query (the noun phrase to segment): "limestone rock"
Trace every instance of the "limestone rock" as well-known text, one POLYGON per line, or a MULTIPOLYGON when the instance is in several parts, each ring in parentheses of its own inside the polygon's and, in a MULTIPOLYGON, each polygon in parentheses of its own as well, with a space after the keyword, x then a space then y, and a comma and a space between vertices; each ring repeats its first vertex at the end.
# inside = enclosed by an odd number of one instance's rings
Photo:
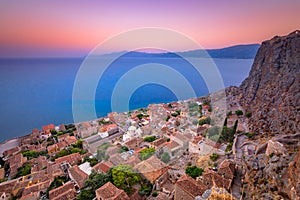
POLYGON ((245 110, 253 112, 249 120, 249 127, 251 132, 270 134, 284 133, 286 134, 299 132, 300 128, 300 43, 300 31, 295 31, 287 36, 279 37, 277 36, 270 40, 263 42, 256 56, 248 78, 244 80, 240 87, 240 92, 242 95, 240 101, 245 110))

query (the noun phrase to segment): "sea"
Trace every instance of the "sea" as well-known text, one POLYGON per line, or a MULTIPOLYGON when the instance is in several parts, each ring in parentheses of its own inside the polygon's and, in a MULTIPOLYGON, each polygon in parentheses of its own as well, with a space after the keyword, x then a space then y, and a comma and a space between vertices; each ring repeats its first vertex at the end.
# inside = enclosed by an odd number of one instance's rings
MULTIPOLYGON (((28 134, 35 128, 41 129, 42 126, 52 123, 56 125, 74 123, 72 108, 72 100, 74 84, 84 62, 84 58, 13 58, 9 59, 0 59, 0 143, 8 139, 28 134)), ((197 96, 202 96, 208 94, 209 90, 204 79, 191 64, 184 59, 180 58, 148 57, 130 57, 122 56, 109 65, 97 82, 94 99, 85 99, 85 101, 94 103, 97 117, 102 117, 112 111, 111 100, 113 91, 119 80, 131 70, 138 66, 142 66, 146 64, 150 65, 154 63, 163 66, 167 66, 173 69, 188 81, 197 96)), ((178 100, 178 97, 173 90, 162 84, 157 81, 157 76, 163 77, 166 80, 172 82, 177 81, 178 87, 182 86, 177 76, 173 76, 169 74, 162 74, 158 73, 138 74, 134 79, 147 80, 156 79, 153 82, 149 81, 146 84, 137 86, 135 91, 131 94, 129 105, 129 110, 146 107, 150 103, 164 103, 178 100)), ((239 86, 248 75, 254 59, 223 59, 219 58, 213 60, 221 75, 224 87, 233 86, 239 86)), ((198 63, 203 63, 204 68, 208 58, 199 58, 198 63)), ((117 101, 123 102, 122 98, 117 101)), ((184 93, 185 89, 181 89, 184 93)))

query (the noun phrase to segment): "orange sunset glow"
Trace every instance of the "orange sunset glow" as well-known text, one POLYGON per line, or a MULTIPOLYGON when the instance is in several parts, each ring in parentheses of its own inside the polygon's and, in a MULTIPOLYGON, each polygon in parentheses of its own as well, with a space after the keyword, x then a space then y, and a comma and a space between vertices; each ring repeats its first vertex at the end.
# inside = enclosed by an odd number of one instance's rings
MULTIPOLYGON (((4 57, 75 56, 84 56, 93 48, 100 43, 116 34, 133 29, 145 27, 157 27, 171 29, 182 33, 196 41, 205 48, 218 48, 238 44, 258 43, 275 35, 284 35, 300 27, 300 1, 257 1, 240 1, 236 0, 224 1, 193 1, 136 1, 77 1, 34 1, 30 0, 21 2, 13 0, 14 1, 0 1, 0 23, 1 27, 0 38, 0 57, 4 57)), ((187 50, 188 47, 181 46, 178 50, 187 50)), ((126 49, 126 43, 118 45, 126 49)))

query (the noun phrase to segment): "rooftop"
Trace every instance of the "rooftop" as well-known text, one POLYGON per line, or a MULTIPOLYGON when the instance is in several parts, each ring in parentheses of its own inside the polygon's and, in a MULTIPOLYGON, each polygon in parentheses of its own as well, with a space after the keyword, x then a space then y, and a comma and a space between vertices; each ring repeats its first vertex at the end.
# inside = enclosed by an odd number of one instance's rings
POLYGON ((106 184, 96 190, 96 196, 98 200, 102 199, 109 200, 129 200, 129 198, 128 196, 123 190, 119 189, 111 183, 109 182, 106 183, 106 184))

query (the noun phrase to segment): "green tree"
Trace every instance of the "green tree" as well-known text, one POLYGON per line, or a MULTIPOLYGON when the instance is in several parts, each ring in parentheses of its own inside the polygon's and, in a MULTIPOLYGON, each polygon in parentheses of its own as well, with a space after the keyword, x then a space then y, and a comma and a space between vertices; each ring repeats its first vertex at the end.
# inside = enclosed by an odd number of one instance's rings
POLYGON ((176 117, 179 115, 177 112, 173 112, 172 114, 171 112, 171 116, 176 117))
POLYGON ((238 125, 238 120, 236 120, 233 127, 234 133, 236 132, 238 125))
POLYGON ((37 158, 39 155, 39 153, 33 150, 30 150, 22 152, 22 154, 25 158, 26 156, 28 160, 29 160, 33 158, 37 158))
POLYGON ((95 158, 93 158, 85 157, 83 162, 89 162, 91 167, 95 166, 98 162, 99 161, 95 158))
POLYGON ((93 191, 97 190, 97 189, 105 184, 110 181, 112 181, 112 179, 110 175, 105 173, 96 173, 95 171, 91 171, 93 172, 89 175, 89 177, 85 183, 84 187, 86 188, 90 188, 93 191))
POLYGON ((95 198, 96 196, 94 191, 90 190, 84 190, 86 189, 82 190, 80 194, 75 198, 78 200, 91 200, 95 198))
POLYGON ((248 119, 249 118, 252 116, 252 112, 248 111, 248 113, 247 111, 245 115, 248 119))
POLYGON ((127 165, 119 164, 121 165, 118 165, 112 169, 112 179, 115 186, 119 188, 124 190, 126 193, 130 193, 132 190, 132 186, 135 184, 140 182, 141 181, 141 177, 138 174, 131 166, 127 165))
POLYGON ((156 136, 147 136, 149 137, 145 137, 144 140, 146 142, 152 142, 156 140, 157 139, 156 136))
POLYGON ((139 194, 143 196, 144 195, 150 195, 150 194, 152 190, 153 186, 150 182, 146 181, 145 180, 143 184, 142 184, 140 189, 139 190, 139 194))
POLYGON ((60 177, 55 177, 55 178, 51 183, 49 187, 47 188, 46 193, 47 198, 49 198, 49 191, 58 187, 62 186, 63 184, 64 183, 68 181, 69 180, 68 178, 63 176, 58 176, 60 177))
POLYGON ((168 152, 164 152, 161 157, 161 161, 165 162, 163 163, 168 163, 170 160, 170 156, 168 152))
POLYGON ((204 171, 202 168, 198 168, 197 166, 188 166, 185 171, 185 173, 189 175, 190 176, 195 179, 197 177, 201 176, 204 171))
POLYGON ((129 149, 127 146, 122 146, 119 150, 119 151, 117 152, 122 153, 130 150, 129 149))
POLYGON ((167 116, 165 120, 168 121, 170 118, 170 116, 167 116))
POLYGON ((214 153, 210 155, 210 158, 212 161, 216 161, 219 157, 219 155, 215 153, 214 153))
POLYGON ((239 116, 243 115, 243 111, 241 110, 236 110, 235 112, 237 116, 239 116))
POLYGON ((83 147, 83 143, 82 145, 83 141, 82 139, 79 139, 76 143, 72 145, 74 148, 78 148, 82 149, 83 147))
POLYGON ((210 124, 211 123, 211 119, 212 118, 208 117, 207 118, 199 120, 199 125, 210 124))
POLYGON ((223 126, 227 126, 227 116, 224 121, 224 122, 223 126))
POLYGON ((17 174, 13 177, 16 178, 27 175, 31 173, 31 169, 32 165, 31 163, 26 163, 24 164, 20 167, 17 169, 17 174))
POLYGON ((149 148, 144 149, 139 152, 139 156, 141 160, 146 160, 152 156, 153 154, 154 156, 155 150, 156 149, 151 147, 149 148))

